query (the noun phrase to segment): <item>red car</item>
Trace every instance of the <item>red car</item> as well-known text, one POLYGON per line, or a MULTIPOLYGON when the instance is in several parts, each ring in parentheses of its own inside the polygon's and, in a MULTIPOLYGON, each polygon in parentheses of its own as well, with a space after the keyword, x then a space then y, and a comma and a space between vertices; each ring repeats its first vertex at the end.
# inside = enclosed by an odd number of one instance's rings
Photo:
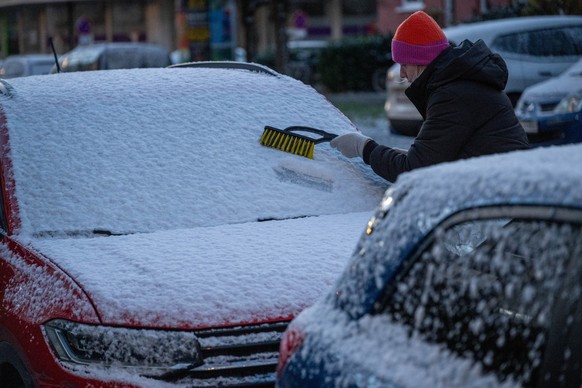
POLYGON ((193 68, 134 69, 67 73, 0 80, 0 175, 1 191, 0 294, 0 381, 11 386, 41 387, 88 386, 273 386, 279 339, 289 320, 332 285, 387 186, 362 164, 346 159, 326 143, 317 144, 312 159, 263 146, 258 142, 266 125, 278 128, 299 125, 325 129, 338 134, 356 130, 351 122, 322 96, 309 86, 260 66, 215 64, 193 68))

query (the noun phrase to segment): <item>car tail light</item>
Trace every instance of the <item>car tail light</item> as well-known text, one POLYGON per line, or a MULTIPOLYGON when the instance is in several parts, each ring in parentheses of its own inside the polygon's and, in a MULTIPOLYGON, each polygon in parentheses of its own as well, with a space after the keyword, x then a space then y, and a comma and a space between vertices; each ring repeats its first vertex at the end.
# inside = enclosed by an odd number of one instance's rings
POLYGON ((302 344, 304 340, 304 334, 300 331, 294 328, 291 328, 284 332, 282 338, 280 345, 279 359, 277 367, 277 377, 281 374, 291 356, 295 353, 302 344))

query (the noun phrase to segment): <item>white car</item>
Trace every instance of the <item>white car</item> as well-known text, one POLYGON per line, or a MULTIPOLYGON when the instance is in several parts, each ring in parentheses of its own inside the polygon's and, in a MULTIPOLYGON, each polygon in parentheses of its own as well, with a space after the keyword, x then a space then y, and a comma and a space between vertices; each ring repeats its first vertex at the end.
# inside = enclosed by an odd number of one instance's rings
MULTIPOLYGON (((514 105, 525 88, 560 74, 579 59, 582 54, 582 16, 531 16, 496 20, 464 24, 443 29, 449 41, 457 44, 466 39, 473 41, 481 39, 495 52, 501 55, 508 65, 509 76, 505 91, 514 105)), ((388 71, 387 80, 387 99, 384 107, 391 131, 412 136, 416 136, 422 121, 422 117, 403 91, 410 85, 407 81, 400 78, 400 65, 395 63, 388 71)))
POLYGON ((381 199, 387 185, 361 161, 348 160, 326 142, 315 146, 313 160, 259 144, 265 127, 306 126, 341 134, 356 130, 352 122, 310 86, 257 65, 213 62, 196 67, 87 71, 0 80, 0 225, 2 237, 0 244, 0 381, 7 386, 93 386, 106 387, 229 386, 259 386, 273 384, 280 336, 288 321, 327 290, 345 265, 364 225, 381 199))
POLYGON ((157 44, 142 42, 98 42, 93 44, 80 45, 59 57, 59 69, 55 64, 50 71, 51 73, 99 70, 125 69, 136 68, 148 68, 165 67, 171 65, 170 53, 164 48, 157 44))

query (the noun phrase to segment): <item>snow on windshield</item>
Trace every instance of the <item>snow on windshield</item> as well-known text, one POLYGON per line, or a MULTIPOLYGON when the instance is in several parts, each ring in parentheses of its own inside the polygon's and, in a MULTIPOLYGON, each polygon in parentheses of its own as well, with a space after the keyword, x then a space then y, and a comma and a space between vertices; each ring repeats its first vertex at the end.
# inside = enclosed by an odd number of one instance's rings
POLYGON ((100 229, 115 232, 140 232, 250 221, 372 210, 386 187, 362 162, 354 162, 342 157, 326 143, 316 146, 314 161, 258 145, 265 125, 283 128, 293 125, 305 125, 340 134, 356 129, 351 122, 312 88, 288 77, 277 77, 245 71, 185 68, 181 69, 148 69, 56 74, 48 76, 13 80, 14 96, 2 98, 2 106, 6 116, 21 223, 20 233, 75 233, 100 229))
POLYGON ((581 59, 558 76, 549 79, 526 88, 521 99, 522 101, 528 98, 543 97, 551 97, 556 96, 560 98, 570 94, 578 95, 582 93, 582 59, 581 59))

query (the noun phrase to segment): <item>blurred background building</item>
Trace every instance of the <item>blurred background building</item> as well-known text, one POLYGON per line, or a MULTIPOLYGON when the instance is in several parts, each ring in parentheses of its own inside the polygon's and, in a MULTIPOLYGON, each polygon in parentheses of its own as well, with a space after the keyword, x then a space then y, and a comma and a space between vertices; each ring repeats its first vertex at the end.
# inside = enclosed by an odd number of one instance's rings
POLYGON ((0 0, 0 59, 12 54, 51 53, 50 40, 52 39, 57 55, 66 52, 78 45, 99 41, 138 41, 158 43, 173 53, 176 61, 234 59, 252 61, 258 53, 268 49, 276 49, 279 62, 283 61, 288 40, 332 40, 346 37, 392 33, 400 22, 414 11, 421 9, 429 13, 443 26, 464 22, 491 9, 509 7, 524 0, 79 0, 71 1, 15 0, 0 0))

